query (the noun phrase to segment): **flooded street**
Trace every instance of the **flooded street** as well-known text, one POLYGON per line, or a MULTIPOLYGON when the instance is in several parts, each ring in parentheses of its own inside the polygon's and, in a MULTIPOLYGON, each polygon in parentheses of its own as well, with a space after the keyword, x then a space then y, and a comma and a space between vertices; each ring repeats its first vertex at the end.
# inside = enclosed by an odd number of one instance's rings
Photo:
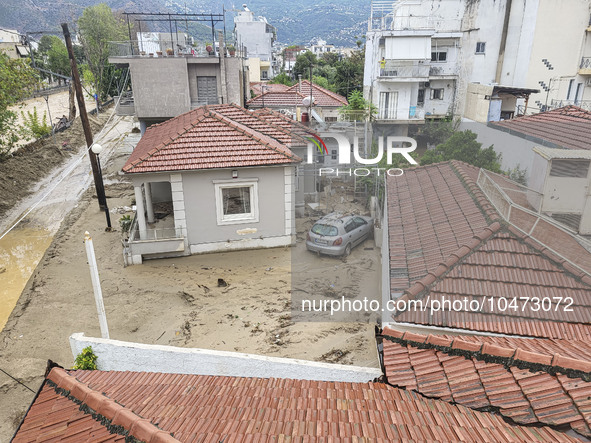
MULTIPOLYGON (((35 187, 32 194, 9 212, 0 223, 0 232, 4 233, 32 207, 36 206, 17 227, 0 239, 0 331, 4 328, 5 324, 30 277, 50 244, 64 217, 76 206, 81 195, 90 185, 93 179, 89 160, 84 148, 35 187)), ((132 117, 114 117, 95 140, 105 148, 101 156, 103 168, 107 166, 108 160, 117 148, 123 148, 127 151, 131 150, 139 138, 135 134, 128 139, 133 123, 132 117)))
POLYGON ((5 324, 29 278, 51 242, 52 238, 51 232, 46 229, 20 228, 12 231, 0 241, 0 279, 1 283, 0 288, 0 330, 4 328, 5 324))

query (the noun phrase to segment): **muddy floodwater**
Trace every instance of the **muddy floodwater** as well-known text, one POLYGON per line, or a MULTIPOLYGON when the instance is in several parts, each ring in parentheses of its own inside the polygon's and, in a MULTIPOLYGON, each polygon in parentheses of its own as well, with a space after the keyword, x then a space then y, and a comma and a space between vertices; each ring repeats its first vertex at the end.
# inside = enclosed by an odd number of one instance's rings
POLYGON ((0 239, 0 330, 3 329, 23 290, 36 267, 51 242, 52 235, 47 229, 21 228, 9 232, 4 238, 0 239))

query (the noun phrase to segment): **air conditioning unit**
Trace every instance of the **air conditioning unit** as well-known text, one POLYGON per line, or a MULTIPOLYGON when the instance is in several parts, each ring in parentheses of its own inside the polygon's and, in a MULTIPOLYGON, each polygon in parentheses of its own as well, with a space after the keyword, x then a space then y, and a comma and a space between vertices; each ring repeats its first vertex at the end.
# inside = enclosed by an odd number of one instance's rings
POLYGON ((585 81, 585 85, 587 86, 591 86, 591 78, 589 78, 585 81))
POLYGON ((429 88, 430 86, 430 82, 424 82, 424 86, 425 88, 429 88))

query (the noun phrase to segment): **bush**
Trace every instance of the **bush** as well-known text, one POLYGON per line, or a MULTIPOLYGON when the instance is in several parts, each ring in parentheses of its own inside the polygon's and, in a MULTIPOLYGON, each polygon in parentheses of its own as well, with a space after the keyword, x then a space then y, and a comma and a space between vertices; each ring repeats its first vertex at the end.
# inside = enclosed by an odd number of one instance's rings
POLYGON ((38 139, 50 134, 53 128, 47 123, 47 117, 45 111, 40 122, 36 106, 34 108, 33 113, 27 110, 27 115, 21 111, 24 122, 23 124, 24 126, 23 130, 25 135, 38 139))
POLYGON ((89 347, 84 348, 80 354, 76 357, 75 361, 75 365, 73 369, 80 370, 97 370, 96 361, 98 357, 94 353, 91 346, 87 346, 89 347))

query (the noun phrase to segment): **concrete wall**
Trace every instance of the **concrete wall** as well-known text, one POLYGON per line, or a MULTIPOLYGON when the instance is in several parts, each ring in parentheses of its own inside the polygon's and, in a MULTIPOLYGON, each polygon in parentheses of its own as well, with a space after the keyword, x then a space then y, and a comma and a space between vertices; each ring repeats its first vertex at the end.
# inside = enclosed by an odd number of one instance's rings
MULTIPOLYGON (((533 42, 530 59, 528 59, 529 67, 526 78, 526 86, 539 88, 538 81, 543 81, 548 85, 550 78, 554 78, 552 88, 548 96, 549 104, 553 98, 562 99, 558 86, 562 83, 567 88, 568 82, 564 77, 573 76, 578 70, 581 54, 581 50, 585 37, 585 29, 589 26, 590 9, 590 0, 553 0, 551 1, 540 1, 537 16, 535 30, 532 29, 533 34, 533 42), (554 68, 551 72, 540 60, 547 58, 554 68), (560 38, 556 40, 558 31, 560 38)), ((538 111, 535 101, 546 102, 546 92, 542 90, 539 94, 531 94, 529 102, 532 111, 538 111)))
POLYGON ((224 169, 208 171, 182 172, 182 185, 187 225, 188 240, 190 245, 196 245, 206 243, 212 243, 285 236, 285 201, 284 196, 285 176, 283 167, 265 167, 263 168, 235 168, 238 172, 238 177, 236 181, 252 179, 257 180, 258 204, 258 221, 245 221, 240 223, 225 225, 219 225, 217 219, 217 211, 214 180, 232 180, 232 169, 224 169))
POLYGON ((86 347, 90 345, 98 357, 97 364, 99 370, 108 371, 132 371, 243 377, 272 378, 287 378, 305 380, 356 382, 368 382, 382 375, 380 369, 345 365, 330 364, 294 359, 271 357, 249 354, 192 348, 179 348, 170 346, 152 345, 97 338, 85 337, 83 333, 75 333, 70 338, 70 344, 74 358, 86 347))
POLYGON ((460 130, 470 130, 478 135, 477 141, 482 143, 482 148, 486 148, 491 145, 494 145, 494 150, 502 155, 501 169, 506 170, 512 169, 518 166, 522 169, 527 169, 526 174, 529 184, 529 178, 532 174, 533 161, 534 157, 533 147, 540 144, 490 127, 483 123, 471 122, 462 122, 459 127, 460 130))
POLYGON ((141 58, 129 59, 134 95, 134 102, 138 118, 151 118, 174 117, 190 110, 190 103, 188 74, 186 58, 163 57, 161 58, 141 58))
POLYGON ((467 89, 464 112, 464 116, 469 119, 473 120, 477 122, 484 123, 488 121, 488 117, 490 101, 485 99, 485 96, 491 96, 494 88, 494 86, 469 83, 467 89))

